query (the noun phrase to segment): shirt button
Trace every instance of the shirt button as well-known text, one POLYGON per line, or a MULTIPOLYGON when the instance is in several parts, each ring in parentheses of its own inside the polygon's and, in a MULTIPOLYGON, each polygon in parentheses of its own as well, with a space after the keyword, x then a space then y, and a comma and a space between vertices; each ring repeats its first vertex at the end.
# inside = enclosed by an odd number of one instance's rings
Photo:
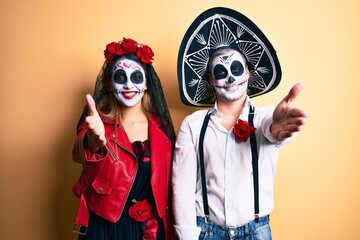
POLYGON ((104 190, 103 189, 102 187, 98 187, 98 191, 100 192, 104 190))

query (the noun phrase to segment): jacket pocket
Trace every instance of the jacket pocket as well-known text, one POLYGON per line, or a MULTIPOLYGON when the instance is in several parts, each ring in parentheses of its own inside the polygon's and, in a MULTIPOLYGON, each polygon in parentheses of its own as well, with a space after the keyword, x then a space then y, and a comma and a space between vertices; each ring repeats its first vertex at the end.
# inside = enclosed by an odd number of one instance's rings
POLYGON ((97 177, 96 177, 92 184, 92 186, 96 193, 100 195, 109 195, 113 189, 113 185, 97 177))
POLYGON ((120 202, 118 198, 120 194, 117 188, 115 187, 116 185, 110 183, 98 177, 96 177, 93 181, 87 192, 87 200, 88 206, 93 212, 102 217, 114 223, 119 220, 120 213, 119 215, 121 205, 118 203, 120 202))

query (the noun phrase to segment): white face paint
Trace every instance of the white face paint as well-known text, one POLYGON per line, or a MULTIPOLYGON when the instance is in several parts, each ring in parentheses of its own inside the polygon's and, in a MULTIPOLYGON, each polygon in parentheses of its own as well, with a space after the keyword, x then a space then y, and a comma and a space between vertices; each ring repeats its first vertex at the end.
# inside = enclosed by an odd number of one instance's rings
POLYGON ((234 50, 230 50, 225 51, 214 57, 211 61, 211 74, 210 83, 214 86, 217 96, 227 101, 234 101, 242 98, 247 91, 248 82, 249 76, 249 72, 246 66, 246 62, 243 56, 238 52, 234 50))
POLYGON ((112 70, 111 80, 114 91, 115 96, 119 102, 126 106, 133 106, 137 104, 142 98, 146 89, 146 79, 144 69, 136 62, 132 60, 126 59, 121 59, 115 62, 114 66, 112 70))

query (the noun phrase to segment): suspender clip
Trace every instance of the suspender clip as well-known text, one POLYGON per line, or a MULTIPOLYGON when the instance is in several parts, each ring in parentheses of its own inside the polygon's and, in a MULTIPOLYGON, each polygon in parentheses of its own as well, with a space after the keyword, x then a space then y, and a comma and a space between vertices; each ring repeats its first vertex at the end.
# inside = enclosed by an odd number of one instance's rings
POLYGON ((255 222, 258 223, 259 221, 259 215, 257 214, 255 214, 255 222))

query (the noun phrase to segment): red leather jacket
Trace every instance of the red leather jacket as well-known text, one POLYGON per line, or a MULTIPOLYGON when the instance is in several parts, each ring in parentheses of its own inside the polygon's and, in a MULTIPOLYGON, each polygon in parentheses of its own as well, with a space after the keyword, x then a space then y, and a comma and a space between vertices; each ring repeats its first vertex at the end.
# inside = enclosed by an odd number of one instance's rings
MULTIPOLYGON (((105 134, 107 141, 106 146, 102 148, 96 153, 90 152, 84 144, 84 137, 87 130, 84 122, 80 125, 73 150, 73 161, 84 164, 84 169, 78 181, 73 188, 74 194, 80 198, 80 204, 75 222, 75 225, 88 227, 89 212, 88 208, 100 216, 112 222, 117 222, 122 213, 137 172, 137 161, 130 142, 121 124, 115 131, 114 121, 104 120, 105 134)), ((166 239, 174 239, 173 220, 170 195, 171 191, 170 176, 172 157, 172 144, 165 134, 160 130, 159 125, 153 118, 149 118, 149 130, 151 165, 151 184, 158 214, 163 221, 166 232, 166 239)))

